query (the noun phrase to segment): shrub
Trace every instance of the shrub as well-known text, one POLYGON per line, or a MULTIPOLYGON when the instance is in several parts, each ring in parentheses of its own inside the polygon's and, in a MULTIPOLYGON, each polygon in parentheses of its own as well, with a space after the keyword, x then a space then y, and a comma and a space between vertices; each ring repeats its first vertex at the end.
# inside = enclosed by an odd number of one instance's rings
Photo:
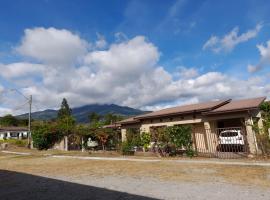
POLYGON ((142 146, 141 137, 140 138, 140 133, 139 129, 135 128, 129 128, 128 130, 127 128, 126 139, 127 137, 127 142, 131 144, 130 145, 139 147, 142 146))
POLYGON ((172 127, 167 127, 165 131, 170 143, 174 145, 175 145, 176 148, 184 148, 188 157, 189 155, 190 157, 194 156, 195 153, 193 149, 192 142, 192 130, 190 126, 170 126, 172 127))
POLYGON ((46 150, 52 147, 54 147, 52 146, 64 136, 58 132, 54 127, 47 124, 43 124, 35 128, 32 133, 33 144, 35 148, 36 148, 39 150, 46 150))
POLYGON ((141 143, 146 151, 146 149, 147 149, 149 145, 151 140, 151 136, 149 132, 143 132, 141 135, 141 143))
POLYGON ((122 142, 121 149, 122 154, 125 155, 133 155, 134 153, 133 149, 133 145, 130 143, 126 141, 124 142, 122 142))

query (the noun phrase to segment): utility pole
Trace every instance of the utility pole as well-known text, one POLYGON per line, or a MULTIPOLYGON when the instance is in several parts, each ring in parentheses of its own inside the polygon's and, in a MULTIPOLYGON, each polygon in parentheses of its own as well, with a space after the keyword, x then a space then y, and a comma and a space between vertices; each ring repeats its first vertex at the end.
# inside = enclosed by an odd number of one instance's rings
POLYGON ((29 109, 28 122, 28 133, 27 137, 28 141, 28 148, 31 148, 31 118, 32 102, 32 95, 31 95, 28 97, 27 97, 21 92, 17 89, 11 89, 11 91, 15 91, 16 92, 22 96, 28 101, 29 105, 29 109))
POLYGON ((31 117, 32 103, 32 95, 30 95, 29 100, 29 109, 28 124, 28 148, 31 148, 31 117))

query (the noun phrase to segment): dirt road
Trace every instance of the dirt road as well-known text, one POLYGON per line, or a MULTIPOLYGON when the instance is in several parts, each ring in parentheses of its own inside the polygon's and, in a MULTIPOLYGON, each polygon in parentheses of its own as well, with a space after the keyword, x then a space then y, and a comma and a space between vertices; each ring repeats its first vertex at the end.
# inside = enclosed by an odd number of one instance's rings
POLYGON ((270 167, 264 166, 219 165, 215 164, 193 163, 161 162, 157 161, 149 162, 135 162, 123 160, 84 160, 69 158, 46 157, 38 155, 33 156, 25 155, 16 155, 0 153, 0 200, 13 199, 77 199, 208 199, 217 199, 221 200, 226 199, 242 199, 246 200, 257 199, 270 199, 270 167))

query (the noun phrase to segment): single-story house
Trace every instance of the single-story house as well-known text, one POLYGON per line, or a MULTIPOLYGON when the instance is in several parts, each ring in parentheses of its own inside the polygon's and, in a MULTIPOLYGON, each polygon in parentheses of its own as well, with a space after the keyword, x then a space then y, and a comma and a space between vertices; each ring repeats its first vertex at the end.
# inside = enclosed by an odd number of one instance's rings
POLYGON ((241 144, 245 144, 245 149, 246 155, 251 154, 256 154, 259 150, 257 145, 256 136, 252 128, 255 119, 259 126, 262 126, 262 122, 261 113, 259 107, 261 103, 265 101, 265 97, 256 98, 237 100, 230 99, 215 101, 179 106, 165 109, 133 117, 119 122, 121 128, 122 140, 126 140, 126 133, 129 128, 136 128, 140 133, 145 132, 149 132, 152 134, 157 127, 162 127, 180 125, 188 125, 192 126, 193 134, 193 142, 197 152, 216 153, 220 140, 221 133, 223 133, 224 137, 228 136, 228 132, 235 132, 230 134, 239 133, 243 140, 241 144))
POLYGON ((9 139, 23 139, 28 137, 28 128, 24 127, 0 127, 0 140, 9 139))

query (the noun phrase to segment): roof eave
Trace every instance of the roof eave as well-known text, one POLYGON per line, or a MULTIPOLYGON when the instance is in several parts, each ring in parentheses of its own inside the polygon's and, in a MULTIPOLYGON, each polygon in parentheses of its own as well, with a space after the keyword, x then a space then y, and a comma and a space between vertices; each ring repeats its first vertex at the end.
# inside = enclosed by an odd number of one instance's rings
POLYGON ((151 119, 155 118, 164 117, 169 116, 167 117, 178 115, 189 114, 196 113, 200 113, 205 111, 209 111, 211 109, 202 109, 200 110, 195 110, 184 112, 180 112, 174 113, 164 114, 151 116, 139 117, 135 117, 135 119, 140 119, 138 120, 145 119, 149 119, 153 118, 151 119))
POLYGON ((253 110, 258 109, 258 107, 249 107, 251 108, 236 109, 229 110, 219 111, 213 111, 201 113, 204 115, 213 115, 226 113, 241 112, 253 110))

